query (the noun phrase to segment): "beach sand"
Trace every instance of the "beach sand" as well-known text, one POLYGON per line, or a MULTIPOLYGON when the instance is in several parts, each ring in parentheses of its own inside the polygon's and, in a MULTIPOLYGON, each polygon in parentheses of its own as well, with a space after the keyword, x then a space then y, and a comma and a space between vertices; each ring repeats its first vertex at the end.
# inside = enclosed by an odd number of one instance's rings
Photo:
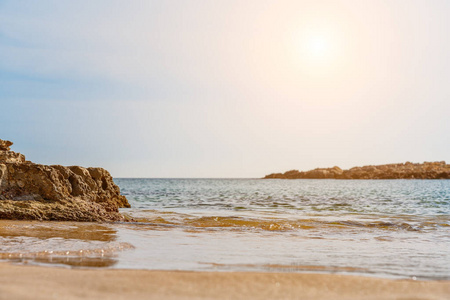
POLYGON ((450 299, 450 281, 428 281, 396 280, 344 275, 320 274, 276 273, 162 271, 103 269, 74 269, 47 267, 14 265, 0 262, 0 300, 29 299, 182 299, 342 299, 400 299, 404 300, 433 299, 450 299))

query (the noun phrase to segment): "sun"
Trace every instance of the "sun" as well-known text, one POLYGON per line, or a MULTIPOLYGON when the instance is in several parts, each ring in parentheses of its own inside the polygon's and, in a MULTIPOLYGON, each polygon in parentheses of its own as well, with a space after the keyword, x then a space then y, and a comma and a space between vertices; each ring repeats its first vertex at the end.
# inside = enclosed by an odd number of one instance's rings
POLYGON ((301 76, 307 76, 303 78, 330 78, 338 74, 342 73, 348 63, 348 56, 346 53, 348 48, 345 35, 337 26, 314 26, 310 25, 303 28, 297 28, 292 30, 291 41, 289 50, 292 69, 301 76))
POLYGON ((309 38, 306 45, 308 54, 313 57, 319 58, 321 57, 325 57, 328 53, 330 49, 329 41, 326 37, 318 35, 319 36, 313 36, 309 38))
POLYGON ((339 34, 332 29, 328 28, 324 29, 319 29, 301 30, 294 35, 292 51, 292 57, 293 61, 299 70, 301 70, 303 73, 320 74, 330 73, 339 63, 343 59, 339 34))
POLYGON ((336 51, 333 39, 331 36, 324 34, 310 34, 303 38, 302 43, 302 54, 306 60, 311 63, 315 63, 319 64, 324 63, 329 63, 332 61, 336 51))

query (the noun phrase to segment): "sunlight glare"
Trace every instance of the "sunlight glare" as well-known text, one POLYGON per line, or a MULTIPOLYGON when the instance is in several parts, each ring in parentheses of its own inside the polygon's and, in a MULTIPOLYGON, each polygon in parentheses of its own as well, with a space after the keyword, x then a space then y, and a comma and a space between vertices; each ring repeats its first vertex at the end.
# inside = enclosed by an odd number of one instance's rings
POLYGON ((309 39, 311 40, 308 43, 308 49, 311 55, 317 57, 322 57, 326 55, 329 50, 329 45, 327 40, 322 36, 315 36, 309 39))
POLYGON ((322 28, 304 29, 297 32, 294 39, 294 47, 292 47, 292 61, 300 73, 311 78, 321 77, 319 78, 337 76, 338 72, 342 77, 343 67, 345 65, 346 59, 343 50, 343 40, 342 33, 335 28, 324 27, 322 28))

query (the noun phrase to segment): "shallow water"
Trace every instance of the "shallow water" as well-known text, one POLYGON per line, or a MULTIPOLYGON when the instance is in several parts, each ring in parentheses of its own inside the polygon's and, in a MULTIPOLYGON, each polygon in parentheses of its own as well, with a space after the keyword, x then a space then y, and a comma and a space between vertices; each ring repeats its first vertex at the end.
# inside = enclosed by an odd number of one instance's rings
POLYGON ((174 270, 300 272, 316 272, 361 274, 382 277, 432 279, 450 279, 450 180, 280 180, 238 179, 115 179, 123 194, 127 196, 133 208, 121 211, 141 222, 126 224, 93 224, 85 223, 0 221, 0 258, 20 262, 74 266, 174 270))

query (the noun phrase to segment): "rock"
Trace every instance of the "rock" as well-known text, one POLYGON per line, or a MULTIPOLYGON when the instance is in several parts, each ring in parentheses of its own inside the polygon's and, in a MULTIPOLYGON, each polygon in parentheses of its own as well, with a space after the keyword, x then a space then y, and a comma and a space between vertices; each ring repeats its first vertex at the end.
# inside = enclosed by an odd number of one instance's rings
POLYGON ((266 179, 288 179, 281 173, 273 173, 271 174, 267 175, 263 178, 266 179))
POLYGON ((12 152, 14 151, 1 151, 0 149, 0 163, 21 163, 25 162, 25 157, 23 154, 12 152))
POLYGON ((8 151, 10 150, 10 146, 14 144, 13 143, 9 141, 5 140, 1 140, 0 138, 0 151, 8 151))
POLYGON ((343 174, 343 170, 336 166, 332 168, 316 168, 316 169, 304 172, 299 172, 298 170, 294 170, 288 171, 284 173, 276 173, 270 174, 264 177, 266 179, 272 178, 287 179, 332 179, 337 177, 343 174))
POLYGON ((3 140, 0 139, 0 163, 20 163, 25 162, 25 156, 19 153, 16 153, 12 151, 10 151, 10 146, 14 144, 13 143, 9 141, 3 140))
POLYGON ((283 179, 450 179, 450 166, 444 161, 438 162, 425 162, 422 164, 408 162, 404 163, 372 166, 354 167, 348 170, 343 170, 338 167, 328 168, 319 168, 305 172, 301 172, 297 170, 293 170, 282 173, 275 173, 265 176, 264 179, 276 178, 283 179))
POLYGON ((0 144, 4 150, 0 150, 0 219, 26 219, 72 221, 123 221, 124 217, 119 213, 118 208, 130 206, 127 199, 120 193, 120 189, 114 182, 109 172, 101 168, 85 168, 77 166, 66 167, 58 165, 49 166, 27 162, 22 154, 9 151, 9 146, 13 143, 0 140, 0 144))

